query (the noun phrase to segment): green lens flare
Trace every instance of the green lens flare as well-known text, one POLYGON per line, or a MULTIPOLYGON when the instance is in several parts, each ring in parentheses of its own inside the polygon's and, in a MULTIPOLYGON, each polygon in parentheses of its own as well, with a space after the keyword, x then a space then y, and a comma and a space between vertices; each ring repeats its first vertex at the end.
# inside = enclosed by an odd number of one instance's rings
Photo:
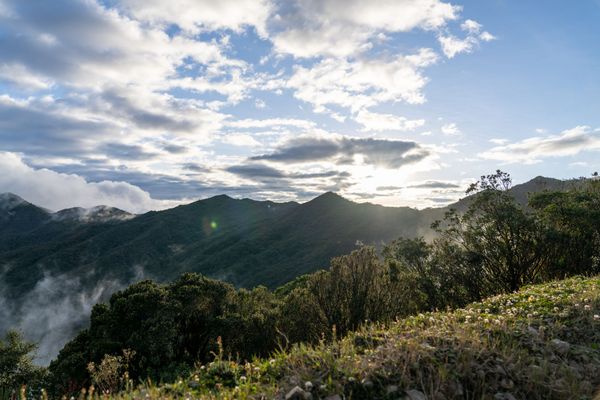
POLYGON ((216 221, 211 221, 210 225, 213 230, 216 229, 217 229, 218 226, 216 221))

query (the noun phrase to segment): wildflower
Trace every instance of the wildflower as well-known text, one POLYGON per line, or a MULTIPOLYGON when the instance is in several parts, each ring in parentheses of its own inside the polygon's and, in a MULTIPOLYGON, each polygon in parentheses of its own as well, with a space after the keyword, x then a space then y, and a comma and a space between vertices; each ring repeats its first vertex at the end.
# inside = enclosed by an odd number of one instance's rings
POLYGON ((600 320, 600 315, 596 314, 593 316, 594 320, 600 320))
POLYGON ((585 310, 591 310, 591 306, 586 304, 584 307, 585 310))

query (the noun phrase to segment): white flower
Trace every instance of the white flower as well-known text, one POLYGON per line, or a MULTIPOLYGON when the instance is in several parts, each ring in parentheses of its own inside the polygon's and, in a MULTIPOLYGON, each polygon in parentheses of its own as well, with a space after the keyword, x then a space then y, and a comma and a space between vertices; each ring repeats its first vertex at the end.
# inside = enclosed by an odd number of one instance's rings
POLYGON ((585 305, 584 308, 586 310, 591 310, 591 306, 589 305, 585 305))
POLYGON ((596 320, 600 320, 600 315, 596 314, 592 317, 596 320))

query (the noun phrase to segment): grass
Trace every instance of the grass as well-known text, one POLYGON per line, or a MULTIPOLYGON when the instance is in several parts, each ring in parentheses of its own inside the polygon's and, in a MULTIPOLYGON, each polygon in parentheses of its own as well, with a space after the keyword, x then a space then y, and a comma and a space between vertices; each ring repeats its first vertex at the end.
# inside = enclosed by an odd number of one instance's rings
POLYGON ((388 325, 368 324, 359 331, 332 342, 313 345, 297 345, 273 355, 272 359, 258 359, 248 363, 239 363, 225 359, 219 354, 212 363, 198 367, 196 373, 175 383, 160 386, 147 383, 109 397, 118 400, 137 399, 205 398, 210 399, 257 399, 284 398, 296 385, 303 390, 304 398, 325 398, 336 395, 348 399, 378 398, 383 399, 407 398, 412 399, 592 399, 596 390, 600 388, 600 278, 576 278, 527 287, 514 294, 496 296, 455 311, 427 313, 396 321, 388 325))

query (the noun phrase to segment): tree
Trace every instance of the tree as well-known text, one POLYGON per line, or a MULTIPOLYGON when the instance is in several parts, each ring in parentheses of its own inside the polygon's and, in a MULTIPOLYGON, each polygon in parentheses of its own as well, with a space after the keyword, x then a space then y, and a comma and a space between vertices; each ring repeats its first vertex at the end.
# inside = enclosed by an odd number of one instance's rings
POLYGON ((477 281, 473 286, 480 288, 478 297, 499 292, 510 292, 518 290, 523 285, 538 281, 542 278, 549 261, 547 234, 546 226, 533 214, 526 211, 518 205, 510 193, 511 179, 508 174, 499 170, 494 174, 483 176, 467 190, 467 194, 472 194, 471 203, 467 211, 462 215, 453 211, 447 214, 443 230, 440 223, 433 224, 441 235, 436 246, 445 250, 448 257, 454 257, 453 262, 467 275, 472 274, 477 281))
POLYGON ((600 274, 600 266, 598 262, 600 255, 600 181, 595 174, 589 179, 584 178, 577 182, 574 189, 564 192, 544 192, 535 194, 529 199, 529 204, 540 216, 543 221, 552 231, 551 239, 553 244, 551 273, 553 277, 563 277, 575 274, 600 274))
POLYGON ((12 398, 20 390, 21 386, 26 385, 31 388, 37 389, 46 374, 46 369, 33 365, 34 354, 37 347, 34 343, 28 342, 24 340, 19 332, 11 330, 5 334, 4 339, 0 339, 0 399, 12 398))

